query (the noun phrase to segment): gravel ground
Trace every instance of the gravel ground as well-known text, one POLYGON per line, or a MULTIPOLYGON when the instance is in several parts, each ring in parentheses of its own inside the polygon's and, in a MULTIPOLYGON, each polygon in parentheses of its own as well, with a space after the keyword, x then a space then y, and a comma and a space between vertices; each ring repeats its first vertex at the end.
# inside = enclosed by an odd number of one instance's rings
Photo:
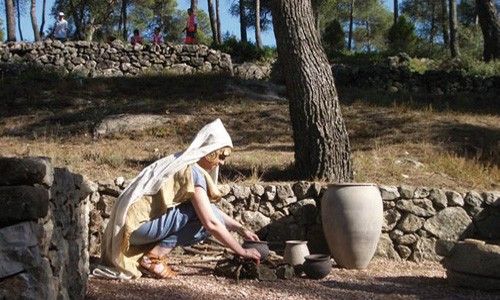
POLYGON ((439 263, 430 263, 419 264, 408 262, 399 262, 387 260, 374 260, 366 270, 349 270, 334 268, 328 276, 321 280, 311 280, 303 278, 295 278, 291 280, 280 280, 273 282, 261 282, 254 280, 243 280, 238 283, 234 280, 212 276, 213 264, 206 263, 201 266, 177 266, 180 275, 170 280, 159 280, 147 278, 124 282, 94 278, 89 279, 86 299, 235 299, 315 299, 427 299, 500 299, 500 293, 496 293, 452 287, 447 284, 445 270, 439 263))

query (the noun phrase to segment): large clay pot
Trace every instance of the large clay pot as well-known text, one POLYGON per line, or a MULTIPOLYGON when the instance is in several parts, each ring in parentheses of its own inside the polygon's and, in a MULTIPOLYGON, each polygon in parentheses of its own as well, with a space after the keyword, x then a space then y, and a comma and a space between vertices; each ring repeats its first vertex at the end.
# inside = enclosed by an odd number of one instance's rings
POLYGON ((383 218, 383 208, 382 201, 379 189, 376 185, 365 183, 345 183, 343 184, 331 184, 323 195, 321 203, 321 214, 324 234, 333 258, 339 266, 346 268, 365 269, 375 253, 381 233, 383 218))

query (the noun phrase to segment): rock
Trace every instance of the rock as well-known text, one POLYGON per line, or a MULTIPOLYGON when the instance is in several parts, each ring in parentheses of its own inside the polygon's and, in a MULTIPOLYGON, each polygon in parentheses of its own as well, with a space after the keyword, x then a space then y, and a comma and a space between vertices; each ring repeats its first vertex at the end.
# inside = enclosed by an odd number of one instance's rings
POLYGON ((400 237, 404 235, 404 232, 400 231, 402 230, 396 229, 394 230, 389 233, 389 238, 390 236, 391 240, 395 241, 396 240, 400 237))
POLYGON ((306 225, 315 223, 317 213, 316 202, 314 199, 305 199, 296 202, 290 205, 289 208, 290 213, 292 214, 300 225, 306 225))
POLYGON ((396 248, 401 258, 404 260, 408 259, 412 253, 412 251, 409 247, 402 245, 398 245, 396 248))
POLYGON ((391 231, 394 228, 401 217, 401 215, 398 211, 394 209, 392 209, 384 211, 383 215, 384 217, 384 221, 382 227, 382 231, 385 232, 391 231))
POLYGON ((437 214, 433 217, 429 218, 424 224, 424 229, 441 239, 456 240, 460 238, 460 237, 471 223, 472 221, 465 211, 459 207, 450 207, 444 209, 437 214))
POLYGON ((42 184, 46 186, 50 186, 53 184, 54 172, 50 159, 46 157, 14 158, 0 157, 0 186, 13 185, 25 185, 42 184))
POLYGON ((37 266, 41 264, 38 243, 38 237, 41 233, 41 229, 39 225, 33 222, 23 222, 11 226, 5 227, 0 229, 0 279, 22 272, 37 266))
POLYGON ((244 211, 242 215, 242 219, 248 226, 248 227, 254 231, 258 231, 262 228, 266 226, 270 223, 270 219, 259 212, 248 211, 244 211))
POLYGON ((309 196, 309 188, 311 187, 311 183, 304 181, 299 181, 292 186, 292 189, 294 193, 298 200, 304 199, 305 198, 309 196))
POLYGON ((500 207, 488 207, 473 217, 473 222, 475 226, 477 233, 481 239, 496 240, 500 240, 500 207))
POLYGON ((448 204, 448 206, 463 206, 464 204, 464 200, 463 198, 458 192, 454 191, 447 191, 446 193, 448 204))
POLYGON ((275 212, 274 206, 270 203, 272 202, 265 201, 262 201, 260 204, 260 208, 259 206, 258 211, 268 217, 272 217, 272 216, 275 212))
POLYGON ((430 238, 422 237, 413 245, 413 253, 410 260, 417 262, 421 262, 425 260, 438 261, 442 258, 436 254, 435 250, 436 246, 436 238, 430 238))
MULTIPOLYGON (((296 202, 297 200, 297 198, 295 197, 290 197, 283 200, 277 200, 279 201, 275 204, 276 208, 281 209, 284 211, 288 210, 287 206, 291 205, 291 204, 296 202)), ((275 200, 276 202, 276 199, 275 200)))
POLYGON ((279 279, 289 279, 293 277, 294 275, 294 268, 291 266, 287 264, 283 264, 285 265, 281 265, 276 268, 276 274, 279 279))
POLYGON ((104 218, 109 218, 111 215, 113 207, 117 200, 117 198, 111 196, 105 195, 101 195, 99 202, 97 203, 96 207, 101 213, 104 218))
POLYGON ((484 244, 466 241, 464 242, 458 242, 452 250, 449 256, 445 258, 444 263, 447 269, 458 272, 476 275, 484 277, 492 277, 500 280, 500 245, 484 244))
POLYGON ((265 189, 264 198, 268 200, 269 201, 273 201, 275 199, 276 195, 276 186, 275 186, 269 185, 271 186, 267 186, 263 189, 265 189))
POLYGON ((485 204, 488 205, 498 207, 500 207, 500 191, 492 191, 490 192, 483 192, 482 194, 484 201, 485 204))
POLYGON ((441 256, 445 256, 445 257, 450 255, 456 243, 456 241, 447 240, 443 240, 441 239, 436 241, 436 253, 441 256))
POLYGON ((481 207, 483 200, 480 194, 474 191, 471 191, 467 193, 464 199, 465 204, 472 207, 481 207))
POLYGON ((23 186, 6 186, 0 188, 0 227, 30 220, 36 220, 44 217, 47 215, 49 203, 49 191, 41 187, 23 186))
POLYGON ((429 198, 433 203, 435 208, 439 210, 444 208, 447 207, 447 203, 448 201, 445 192, 439 189, 431 189, 429 196, 429 198))
POLYGON ((398 192, 399 191, 401 197, 404 199, 413 199, 413 196, 415 191, 415 187, 408 186, 404 185, 403 185, 398 188, 398 192))
POLYGON ((121 190, 118 188, 114 186, 114 182, 113 184, 103 183, 99 183, 98 190, 101 195, 105 195, 115 197, 119 197, 121 193, 121 190))
POLYGON ((430 191, 429 188, 425 187, 417 187, 415 190, 413 197, 419 199, 426 198, 430 195, 430 191))
POLYGON ((115 178, 114 182, 116 186, 120 187, 121 188, 125 187, 123 186, 125 182, 125 181, 124 177, 120 176, 116 178, 115 178))
POLYGON ((276 188, 276 195, 278 200, 285 201, 289 198, 294 197, 294 193, 292 189, 289 184, 281 184, 283 185, 278 185, 276 188))
POLYGON ((396 227, 406 233, 411 233, 415 232, 419 229, 421 228, 424 223, 424 219, 416 216, 412 214, 406 214, 396 227))
POLYGON ((251 191, 249 187, 242 186, 238 185, 232 185, 232 192, 234 196, 235 196, 237 200, 245 200, 250 197, 251 191))
MULTIPOLYGON (((412 234, 406 234, 396 238, 396 242, 401 245, 411 245, 415 243, 418 239, 418 238, 416 235, 412 234)), ((410 252, 411 254, 411 251, 410 252)))
POLYGON ((260 203, 260 197, 255 195, 251 194, 248 200, 247 201, 247 205, 246 209, 253 211, 257 211, 259 207, 260 203))
POLYGON ((381 194, 382 200, 389 201, 395 200, 399 198, 400 196, 400 194, 396 186, 385 186, 381 185, 379 187, 381 194))
POLYGON ((396 260, 400 260, 400 256, 394 248, 394 247, 393 243, 388 234, 382 234, 378 243, 376 253, 375 251, 375 256, 379 257, 392 259, 396 260))
POLYGON ((231 187, 227 184, 222 184, 218 186, 218 188, 221 193, 222 197, 226 197, 230 192, 231 191, 231 187))
POLYGON ((265 191, 264 187, 263 186, 258 184, 253 184, 250 189, 252 193, 258 196, 260 196, 264 195, 265 191))
POLYGON ((225 199, 221 199, 218 203, 217 201, 217 206, 225 213, 229 216, 231 216, 232 217, 234 213, 234 209, 233 205, 226 200, 225 199))
POLYGON ((434 215, 435 215, 436 212, 432 205, 432 201, 428 199, 416 199, 414 200, 401 200, 397 201, 396 206, 400 210, 414 214, 417 216, 424 217, 428 217, 434 215))

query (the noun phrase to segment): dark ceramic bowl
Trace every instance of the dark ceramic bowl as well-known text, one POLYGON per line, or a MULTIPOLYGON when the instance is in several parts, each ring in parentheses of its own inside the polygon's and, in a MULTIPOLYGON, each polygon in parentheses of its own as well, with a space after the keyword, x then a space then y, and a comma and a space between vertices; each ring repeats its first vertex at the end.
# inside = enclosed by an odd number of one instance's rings
POLYGON ((320 279, 325 277, 331 272, 332 266, 331 260, 329 255, 323 254, 313 254, 304 257, 305 261, 303 264, 303 270, 307 277, 313 279, 320 279))
POLYGON ((242 243, 242 247, 247 249, 252 248, 256 249, 260 254, 261 255, 261 259, 259 260, 263 261, 268 258, 269 253, 269 249, 268 242, 266 241, 257 241, 245 240, 243 244, 242 243))

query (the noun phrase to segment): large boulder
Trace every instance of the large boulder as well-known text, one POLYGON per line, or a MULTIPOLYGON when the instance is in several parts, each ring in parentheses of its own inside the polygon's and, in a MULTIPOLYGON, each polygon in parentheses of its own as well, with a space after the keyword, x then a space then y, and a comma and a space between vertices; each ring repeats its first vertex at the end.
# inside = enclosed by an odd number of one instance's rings
POLYGON ((434 216, 428 219, 424 224, 424 229, 441 239, 458 240, 465 232, 469 225, 470 226, 472 221, 465 211, 465 210, 459 207, 449 207, 442 210, 434 216))
POLYGON ((53 182, 54 171, 49 158, 43 157, 15 158, 0 157, 0 186, 13 185, 24 185, 43 184, 47 186, 51 186, 53 182))
POLYGON ((45 217, 47 214, 49 203, 49 191, 41 187, 25 186, 5 186, 0 188, 0 226, 5 226, 29 220, 36 220, 45 217))

